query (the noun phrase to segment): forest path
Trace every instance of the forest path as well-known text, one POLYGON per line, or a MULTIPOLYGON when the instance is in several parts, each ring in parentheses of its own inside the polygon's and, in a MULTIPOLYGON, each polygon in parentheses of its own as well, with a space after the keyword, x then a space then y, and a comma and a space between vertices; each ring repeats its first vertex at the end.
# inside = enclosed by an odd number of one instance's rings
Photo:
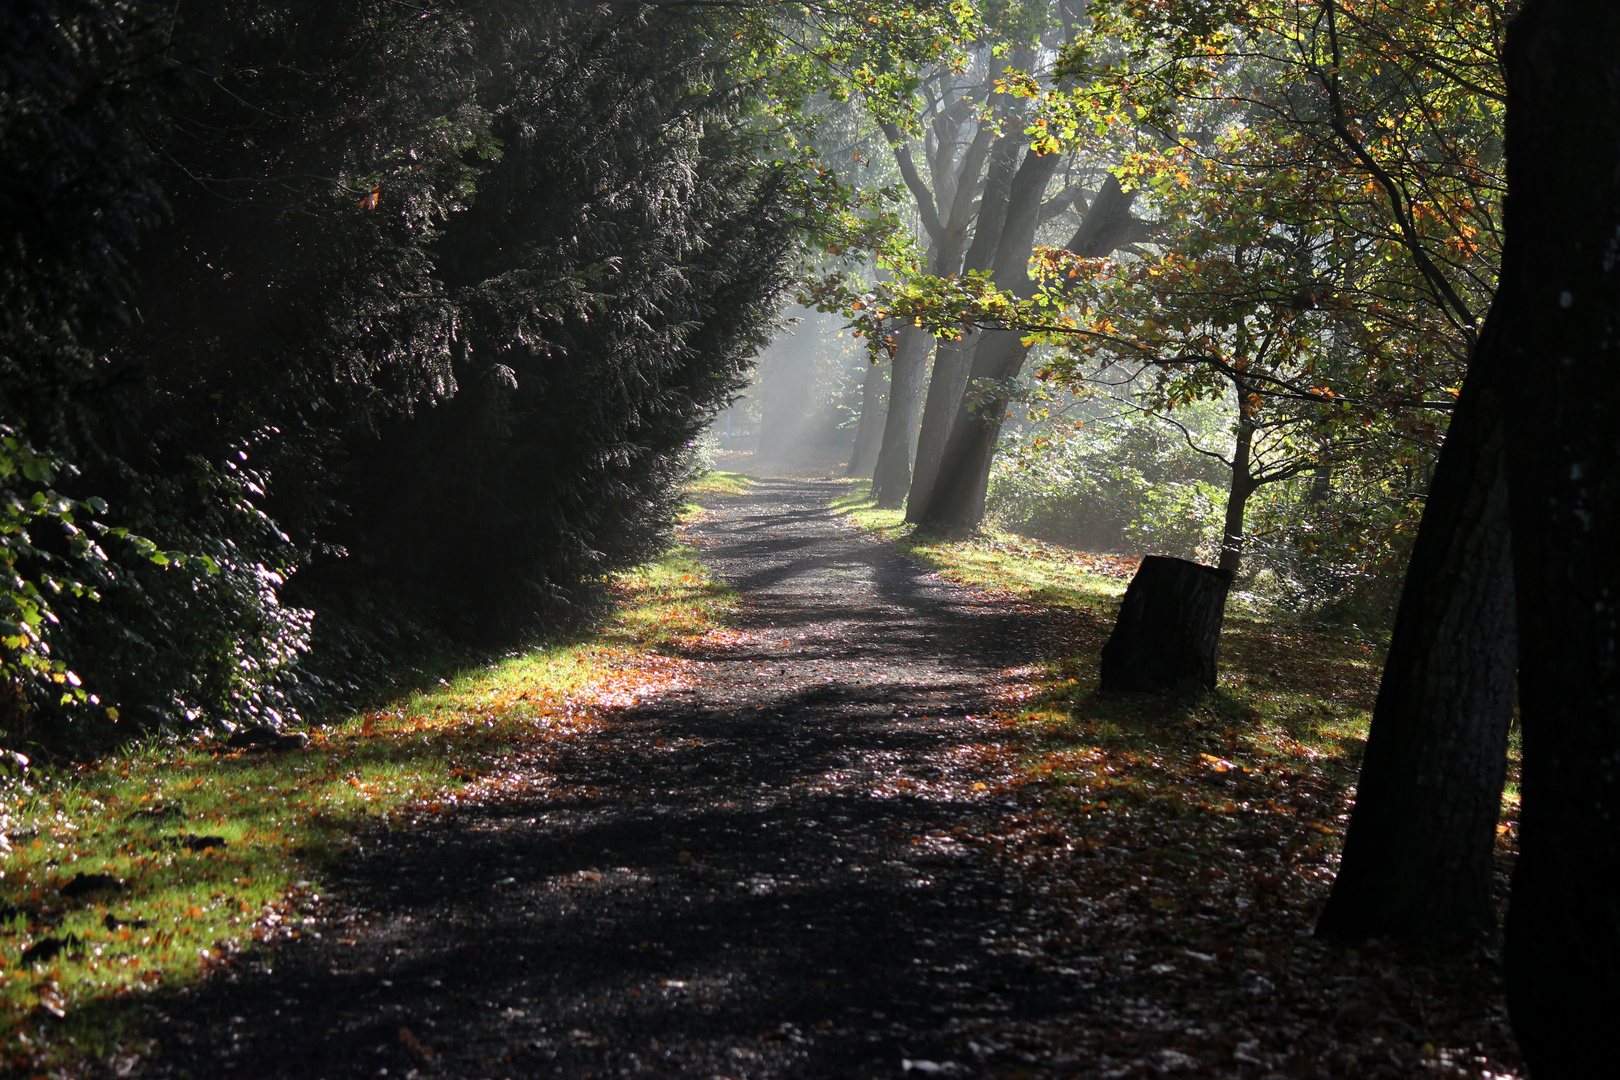
POLYGON ((158 1075, 283 1077, 416 1076, 884 1077, 913 1074, 985 1075, 998 1044, 979 1032, 1073 1008, 1076 986, 1027 947, 1045 918, 971 843, 1017 812, 1015 798, 996 787, 1011 767, 1009 735, 986 715, 1037 650, 1038 622, 1025 610, 932 577, 829 512, 834 481, 769 480, 719 505, 688 533, 711 568, 744 596, 737 632, 693 655, 696 683, 618 712, 537 763, 534 794, 473 805, 412 830, 379 834, 344 869, 320 938, 290 942, 172 1001, 163 1053, 146 1067, 158 1075))

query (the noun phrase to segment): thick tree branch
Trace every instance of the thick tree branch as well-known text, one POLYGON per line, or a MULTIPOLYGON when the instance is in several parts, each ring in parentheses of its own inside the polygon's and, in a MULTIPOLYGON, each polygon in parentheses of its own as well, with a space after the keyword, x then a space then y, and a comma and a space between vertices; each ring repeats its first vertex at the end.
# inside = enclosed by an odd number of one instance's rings
POLYGON ((905 183, 916 201, 923 226, 930 240, 937 244, 941 241, 944 231, 932 193, 918 173, 908 145, 896 124, 885 121, 881 126, 885 136, 889 142, 905 183))

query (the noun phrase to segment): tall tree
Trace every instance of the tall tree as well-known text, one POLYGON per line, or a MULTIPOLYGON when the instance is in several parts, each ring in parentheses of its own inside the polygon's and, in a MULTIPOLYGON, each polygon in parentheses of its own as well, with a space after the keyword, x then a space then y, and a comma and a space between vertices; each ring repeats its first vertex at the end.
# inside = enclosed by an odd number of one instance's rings
POLYGON ((1614 1071, 1610 1023, 1620 1009, 1620 578, 1620 387, 1614 358, 1620 314, 1620 84, 1614 46, 1620 39, 1620 6, 1589 0, 1529 0, 1509 34, 1507 143, 1509 192, 1505 220, 1509 252, 1500 292, 1508 364, 1531 392, 1520 396, 1506 437, 1518 621, 1523 757, 1520 845, 1506 930, 1508 997, 1514 1029, 1533 1076, 1541 1080, 1608 1075, 1614 1071))
POLYGON ((4 11, 0 144, 13 168, 0 188, 8 241, 0 267, 0 560, 11 572, 0 590, 0 718, 29 717, 38 738, 107 738, 155 727, 292 718, 300 708, 325 709, 434 642, 505 639, 593 611, 610 572, 646 554, 671 528, 690 440, 733 391, 779 300, 800 236, 837 218, 843 201, 835 181, 766 145, 794 113, 792 91, 764 109, 752 61, 776 40, 757 9, 672 13, 655 4, 439 4, 405 9, 354 2, 235 3, 182 9, 33 1, 4 11))
POLYGON ((1499 300, 1488 316, 1440 456, 1404 583, 1338 873, 1316 929, 1323 936, 1354 940, 1375 936, 1438 939, 1494 929, 1494 849, 1515 683, 1516 658, 1505 449, 1506 377, 1502 327, 1504 304, 1499 300))
MULTIPOLYGON (((959 340, 943 340, 937 348, 934 368, 930 379, 919 434, 918 449, 906 505, 907 520, 915 524, 919 520, 937 476, 941 455, 968 383, 969 371, 980 332, 974 331, 959 340)), ((965 273, 987 272, 993 263, 1005 221, 1012 184, 1027 137, 1018 124, 1011 124, 991 148, 971 244, 965 255, 963 269, 965 273)))
MULTIPOLYGON (((1492 316, 1493 334, 1476 341, 1476 319, 1495 280, 1500 228, 1493 201, 1502 187, 1499 126, 1504 95, 1499 60, 1506 5, 1488 2, 1340 4, 1337 0, 1259 0, 1230 7, 1215 24, 1176 4, 1151 14, 1147 38, 1138 22, 1115 23, 1113 33, 1158 57, 1147 82, 1160 90, 1128 100, 1161 129, 1209 125, 1180 140, 1180 166, 1158 174, 1160 203, 1183 224, 1170 233, 1171 251, 1151 265, 1106 272, 1142 280, 1141 303, 1104 306, 1132 347, 1173 339, 1184 358, 1239 374, 1257 391, 1330 392, 1345 408, 1320 410, 1332 454, 1399 458, 1427 452, 1437 429, 1430 412, 1473 358, 1431 488, 1402 594, 1339 874, 1318 928, 1323 935, 1437 937, 1493 926, 1494 841, 1513 691, 1514 639, 1503 462, 1501 316, 1492 316), (1284 317, 1250 327, 1253 308, 1239 302, 1189 322, 1184 297, 1236 298, 1254 289, 1275 289, 1270 308, 1284 317), (1237 354, 1244 340, 1292 343, 1267 365, 1237 354), (1210 272, 1232 257, 1243 288, 1223 287, 1210 272), (1230 102, 1241 102, 1242 127, 1231 130, 1230 102)), ((1242 542, 1236 469, 1222 559, 1242 542)))
MULTIPOLYGON (((941 67, 920 81, 922 141, 927 177, 916 167, 907 133, 891 120, 881 124, 900 172, 915 202, 926 245, 925 273, 939 278, 961 272, 967 253, 970 229, 978 250, 981 236, 994 243, 999 215, 994 191, 1008 155, 1028 137, 1023 134, 1020 103, 998 90, 1001 74, 992 43, 986 42, 977 50, 971 67, 960 73, 941 67)), ((911 487, 924 404, 924 387, 931 385, 928 362, 935 350, 935 337, 918 326, 901 326, 893 353, 888 414, 874 478, 874 496, 881 506, 899 507, 911 487)), ((1026 48, 1013 55, 1014 63, 1026 62, 1033 56, 1026 48)))
MULTIPOLYGON (((988 329, 975 340, 966 384, 989 388, 980 401, 969 406, 964 399, 956 403, 933 483, 914 518, 920 526, 952 530, 973 529, 983 519, 991 466, 1010 399, 1009 387, 1022 371, 1032 343, 1026 329, 988 329)), ((1042 195, 1056 167, 1057 153, 1031 149, 1010 186, 1008 208, 998 240, 992 271, 995 284, 1020 301, 1036 296, 1037 284, 1029 272, 1042 195)), ((1149 226, 1130 215, 1131 198, 1110 173, 1064 249, 1086 259, 1106 256, 1119 247, 1150 236, 1149 226)))
MULTIPOLYGON (((1397 2, 1345 10, 1334 0, 1257 0, 1212 12, 1200 4, 1139 5, 1104 1, 1092 6, 1089 32, 1067 55, 1059 71, 1076 83, 1073 111, 1053 124, 1070 134, 1118 126, 1151 136, 1159 145, 1131 153, 1126 173, 1168 220, 1176 218, 1188 200, 1169 190, 1194 172, 1202 184, 1218 173, 1294 179, 1292 197, 1278 184, 1266 196, 1279 233, 1270 243, 1294 245, 1293 254, 1277 261, 1306 307, 1320 307, 1324 284, 1347 315, 1331 341, 1353 332, 1363 350, 1381 332, 1390 342, 1425 336, 1433 340, 1436 372, 1460 368, 1474 333, 1474 319, 1493 280, 1495 224, 1492 203, 1499 89, 1493 90, 1491 28, 1500 26, 1500 4, 1456 2, 1455 20, 1397 2), (1348 279, 1345 266, 1369 267, 1377 248, 1397 248, 1404 277, 1348 279), (1144 170, 1141 163, 1167 155, 1181 163, 1144 170)), ((938 523, 963 527, 976 523, 1003 403, 992 400, 974 416, 958 417, 954 438, 967 470, 955 491, 938 490, 938 523)), ((1387 350, 1370 390, 1386 398, 1413 365, 1387 350)), ((1238 226, 1206 216, 1201 249, 1214 252, 1238 226)), ((974 377, 990 386, 1019 370, 1011 358, 983 364, 974 377)), ((1103 253, 1100 236, 1069 243, 1103 253)), ((1164 243, 1200 237, 1184 227, 1164 243)))

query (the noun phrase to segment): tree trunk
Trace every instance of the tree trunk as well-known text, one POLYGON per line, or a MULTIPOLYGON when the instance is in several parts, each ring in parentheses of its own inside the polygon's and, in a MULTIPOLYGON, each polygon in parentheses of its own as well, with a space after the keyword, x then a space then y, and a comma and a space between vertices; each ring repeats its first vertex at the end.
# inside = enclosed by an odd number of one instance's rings
POLYGON ((1339 869, 1316 932, 1342 941, 1382 937, 1435 940, 1494 929, 1494 847, 1515 681, 1515 634, 1505 442, 1500 303, 1492 306, 1442 449, 1404 583, 1339 869))
MULTIPOLYGON (((973 411, 958 405, 940 456, 935 482, 916 520, 922 526, 951 530, 975 528, 982 519, 990 469, 1007 403, 1000 399, 973 411)), ((1032 151, 1026 154, 1009 184, 1005 212, 990 265, 996 284, 1026 297, 1034 290, 1027 269, 1045 190, 1055 172, 1060 154, 1037 155, 1032 151)), ((998 380, 1017 375, 1027 351, 1020 332, 997 330, 982 332, 975 347, 966 384, 976 379, 998 380)))
MULTIPOLYGON (((1009 401, 1003 397, 995 397, 975 408, 959 407, 940 460, 937 476, 918 523, 924 527, 952 531, 974 530, 984 517, 990 468, 1009 401)), ((974 357, 970 380, 1001 380, 1017 373, 1027 352, 1019 331, 992 330, 982 333, 974 357)))
MULTIPOLYGON (((884 128, 905 179, 916 200, 930 240, 928 273, 945 278, 960 271, 967 229, 975 216, 975 192, 980 170, 988 159, 990 164, 985 193, 977 208, 978 225, 967 263, 968 269, 983 268, 999 234, 1018 145, 1027 140, 1018 123, 1009 134, 995 137, 999 124, 991 118, 981 118, 973 139, 961 156, 959 175, 951 171, 955 155, 942 140, 939 153, 930 161, 937 191, 931 193, 923 183, 895 124, 884 128)), ((933 401, 933 380, 927 376, 928 354, 935 352, 935 339, 929 337, 922 360, 911 370, 917 386, 905 400, 904 424, 887 425, 874 479, 874 493, 879 505, 890 509, 902 505, 913 485, 913 464, 926 444, 930 479, 937 461, 936 441, 942 442, 950 420, 934 419, 933 426, 942 430, 937 439, 922 433, 929 423, 922 403, 924 383, 933 401)), ((947 381, 965 383, 965 362, 960 377, 948 377, 947 381)), ((1022 51, 1014 66, 1034 59, 1022 51)), ((900 400, 892 390, 891 401, 900 400)), ((891 416, 898 412, 891 404, 891 416)))
MULTIPOLYGON (((1001 397, 976 410, 958 408, 944 446, 933 488, 915 521, 921 526, 953 532, 975 529, 984 516, 990 469, 1009 401, 1001 397)), ((1029 155, 1015 177, 993 267, 997 284, 1023 297, 1033 296, 1034 286, 1027 273, 1042 195, 1056 165, 1056 155, 1029 155)), ((1069 249, 1088 256, 1107 255, 1121 244, 1144 237, 1146 225, 1129 214, 1133 196, 1125 193, 1114 176, 1109 175, 1068 245, 1069 249)), ((1019 331, 987 331, 979 338, 966 384, 982 381, 1007 382, 1017 378, 1029 351, 1019 331)))
POLYGON ((1230 577, 1219 569, 1165 556, 1146 556, 1124 595, 1114 629, 1101 654, 1101 691, 1152 691, 1216 686, 1217 651, 1230 577))
POLYGON ((930 352, 936 339, 928 331, 912 326, 901 328, 891 367, 889 403, 873 481, 873 494, 879 506, 892 509, 903 504, 911 477, 911 458, 930 352))
POLYGON ((920 523, 937 476, 946 441, 966 389, 973 353, 979 336, 976 332, 957 342, 941 341, 936 350, 932 373, 929 379, 907 505, 907 522, 920 523))
POLYGON ((875 467, 884 424, 885 404, 885 366, 875 362, 869 364, 862 384, 862 404, 854 447, 845 475, 854 478, 870 478, 875 467))
MULTIPOLYGON (((1240 416, 1235 440, 1232 473, 1225 512, 1218 568, 1228 575, 1229 580, 1235 580, 1240 569, 1244 545, 1244 522, 1247 500, 1259 486, 1252 476, 1251 459, 1254 428, 1248 416, 1248 408, 1240 403, 1240 416)), ((1247 391, 1239 385, 1238 392, 1241 401, 1247 391)))
POLYGON ((1506 438, 1518 623, 1523 756, 1520 849, 1506 931, 1508 1005, 1519 1043, 1535 1080, 1614 1075, 1613 1022, 1620 1013, 1620 558, 1620 380, 1615 376, 1620 317, 1620 79, 1616 79, 1616 43, 1620 41, 1620 5, 1566 0, 1529 0, 1510 31, 1505 63, 1508 89, 1506 239, 1499 295, 1510 303, 1503 315, 1509 369, 1524 382, 1506 438))
MULTIPOLYGON (((965 391, 979 335, 976 331, 959 342, 939 345, 928 388, 911 487, 907 503, 907 520, 915 525, 923 520, 945 448, 965 391)), ((991 149, 985 187, 973 238, 964 259, 963 271, 988 269, 993 265, 1006 217, 1012 184, 1018 168, 1018 155, 1027 138, 1017 128, 998 139, 991 149)))

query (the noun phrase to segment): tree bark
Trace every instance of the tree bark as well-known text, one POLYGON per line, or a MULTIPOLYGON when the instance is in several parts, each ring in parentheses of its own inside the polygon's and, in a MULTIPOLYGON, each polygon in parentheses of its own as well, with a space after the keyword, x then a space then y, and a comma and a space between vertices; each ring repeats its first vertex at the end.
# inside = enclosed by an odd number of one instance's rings
POLYGON ((906 520, 914 524, 920 522, 938 474, 945 444, 966 389, 974 351, 979 335, 975 332, 959 341, 939 343, 927 389, 910 489, 907 497, 906 520))
MULTIPOLYGON (((907 502, 907 520, 915 524, 921 522, 939 470, 940 461, 966 388, 979 333, 971 333, 960 342, 939 344, 928 387, 911 486, 907 502)), ((993 263, 1005 220, 1012 183, 1017 171, 1019 151, 1028 140, 1017 127, 997 140, 990 150, 986 182, 973 238, 964 258, 964 271, 989 269, 993 263)))
POLYGON ((912 326, 904 326, 899 332, 899 339, 891 364, 889 403, 873 483, 873 494, 879 506, 893 508, 902 506, 911 479, 911 462, 929 356, 936 339, 928 331, 912 326))
POLYGON ((1489 931, 1496 925, 1493 897, 1495 832, 1502 790, 1516 663, 1506 465, 1500 304, 1493 306, 1477 345, 1439 459, 1407 573, 1374 713, 1338 875, 1317 926, 1318 935, 1351 941, 1375 936, 1434 940, 1489 931))
MULTIPOLYGON (((973 529, 982 519, 989 472, 1006 406, 1005 400, 993 400, 989 407, 972 410, 959 406, 943 446, 934 483, 917 521, 921 526, 950 529, 973 529)), ((997 284, 1025 297, 1032 294, 1033 287, 1027 269, 1045 190, 1059 163, 1060 154, 1041 155, 1027 152, 1009 184, 1005 215, 996 243, 990 268, 997 284)), ((1017 331, 992 330, 981 334, 973 353, 968 380, 998 380, 1017 373, 1027 352, 1017 331)))
POLYGON ((1234 445, 1232 472, 1225 511, 1218 568, 1234 581, 1240 570, 1245 539, 1244 524, 1247 500, 1259 486, 1253 476, 1251 463, 1254 429, 1248 409, 1242 400, 1247 391, 1240 385, 1237 390, 1240 401, 1240 413, 1234 445))
POLYGON ((1101 652, 1101 691, 1158 691, 1196 687, 1215 688, 1217 672, 1217 651, 1230 577, 1219 569, 1165 556, 1146 556, 1128 587, 1112 634, 1101 652))
MULTIPOLYGON (((951 532, 975 529, 984 516, 990 470, 1009 400, 999 396, 977 409, 957 408, 932 488, 916 520, 920 526, 951 532)), ((1022 297, 1033 296, 1034 284, 1027 271, 1045 185, 1055 170, 1057 155, 1029 155, 1015 177, 993 267, 996 283, 1022 297)), ((1110 174, 1068 245, 1068 249, 1088 256, 1108 255, 1119 245, 1144 236, 1145 224, 1129 214, 1133 197, 1122 190, 1116 178, 1110 174)), ((1021 331, 985 331, 976 345, 967 383, 1005 383, 1017 377, 1028 353, 1021 331)))
POLYGON ((885 366, 875 362, 869 364, 862 385, 862 403, 855 442, 845 475, 854 478, 869 478, 873 475, 884 426, 885 402, 885 366))
POLYGON ((1520 847, 1506 932, 1508 1003, 1517 1038, 1535 1080, 1614 1075, 1613 1022, 1620 1013, 1620 558, 1620 379, 1616 379, 1620 296, 1620 93, 1615 44, 1620 41, 1620 5, 1569 0, 1529 0, 1510 30, 1505 62, 1508 89, 1506 239, 1499 295, 1511 304, 1504 316, 1509 368, 1532 392, 1519 395, 1506 438, 1518 623, 1523 754, 1520 847))
MULTIPOLYGON (((913 466, 918 451, 924 386, 931 386, 928 363, 937 343, 932 335, 908 326, 902 329, 900 343, 892 364, 890 404, 874 475, 874 497, 881 507, 894 508, 903 505, 912 482, 913 466)), ((950 177, 952 155, 942 150, 935 163, 940 167, 939 182, 950 192, 931 193, 917 174, 893 124, 884 126, 919 208, 928 208, 923 217, 930 241, 929 272, 940 277, 957 273, 968 226, 972 218, 972 193, 978 173, 992 147, 990 121, 983 121, 961 159, 962 177, 950 177)))
MULTIPOLYGON (((890 403, 874 477, 874 496, 879 506, 893 509, 904 504, 912 482, 913 466, 919 446, 924 387, 931 385, 929 360, 936 350, 937 339, 927 332, 911 326, 901 328, 900 339, 892 363, 890 403)), ((971 214, 971 200, 959 185, 943 222, 935 215, 938 232, 931 232, 928 271, 937 276, 954 275, 962 258, 962 244, 971 214)), ((976 137, 964 158, 964 168, 971 168, 975 176, 989 147, 987 138, 976 137)), ((918 180, 916 190, 919 203, 928 192, 918 180)))
MULTIPOLYGON (((918 523, 924 527, 952 531, 964 531, 976 528, 984 516, 990 470, 1008 404, 1007 398, 996 396, 974 408, 959 406, 941 457, 935 482, 918 523)), ((1016 375, 1027 352, 1020 331, 991 330, 983 332, 975 350, 968 382, 992 382, 1016 375)))

